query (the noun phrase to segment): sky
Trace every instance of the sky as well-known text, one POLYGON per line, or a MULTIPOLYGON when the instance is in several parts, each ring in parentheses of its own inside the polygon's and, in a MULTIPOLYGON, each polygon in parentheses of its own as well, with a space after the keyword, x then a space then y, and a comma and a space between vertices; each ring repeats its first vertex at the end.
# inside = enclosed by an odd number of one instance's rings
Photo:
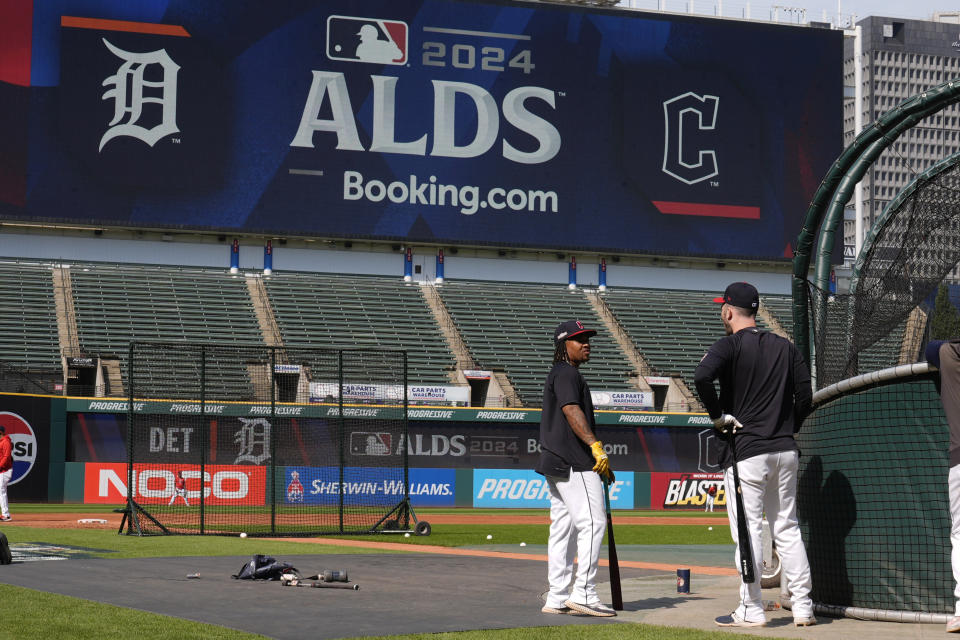
POLYGON ((725 17, 761 19, 787 22, 824 21, 843 26, 849 23, 850 15, 855 15, 857 21, 871 15, 899 18, 930 19, 935 12, 960 12, 960 0, 838 0, 803 0, 621 0, 620 5, 643 9, 654 10, 664 4, 667 11, 679 13, 690 12, 702 15, 716 15, 720 10, 725 17), (806 10, 806 20, 802 20, 803 13, 799 10, 806 10))

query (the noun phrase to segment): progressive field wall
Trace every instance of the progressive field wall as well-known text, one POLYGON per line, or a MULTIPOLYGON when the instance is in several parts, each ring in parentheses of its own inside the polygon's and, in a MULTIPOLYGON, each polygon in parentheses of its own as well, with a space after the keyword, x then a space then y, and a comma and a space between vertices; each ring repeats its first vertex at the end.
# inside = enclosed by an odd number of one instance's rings
MULTIPOLYGON (((346 468, 367 468, 406 449, 409 461, 410 498, 414 506, 546 507, 547 501, 542 478, 533 472, 540 415, 538 410, 497 410, 412 407, 409 411, 409 440, 404 444, 393 439, 388 448, 378 424, 389 408, 372 405, 345 405, 344 413, 370 420, 361 427, 347 427, 346 468)), ((43 453, 24 480, 9 489, 12 500, 120 504, 126 492, 126 445, 127 403, 123 400, 35 398, 0 394, 0 411, 5 406, 22 415, 34 427, 36 446, 43 453)), ((707 417, 702 414, 662 414, 643 412, 598 412, 598 433, 611 455, 618 478, 612 496, 613 508, 704 509, 705 488, 719 480, 714 437, 707 417)), ((150 458, 149 448, 173 450, 163 456, 196 457, 202 421, 193 402, 170 402, 154 409, 158 416, 176 413, 177 421, 156 420, 148 437, 144 471, 161 459, 159 450, 150 458)), ((205 459, 224 466, 249 464, 241 457, 240 434, 249 427, 251 416, 262 416, 270 405, 213 403, 206 409, 220 413, 205 419, 209 426, 215 425, 216 438, 206 443, 205 459)), ((279 405, 276 425, 305 433, 336 415, 339 407, 319 405, 279 405)), ((298 445, 285 458, 278 458, 276 489, 285 492, 291 471, 303 466, 298 445)), ((397 484, 348 479, 345 491, 397 492, 397 484)), ((324 481, 304 483, 306 499, 336 495, 341 486, 324 481)), ((716 504, 721 508, 725 502, 722 493, 716 504)))

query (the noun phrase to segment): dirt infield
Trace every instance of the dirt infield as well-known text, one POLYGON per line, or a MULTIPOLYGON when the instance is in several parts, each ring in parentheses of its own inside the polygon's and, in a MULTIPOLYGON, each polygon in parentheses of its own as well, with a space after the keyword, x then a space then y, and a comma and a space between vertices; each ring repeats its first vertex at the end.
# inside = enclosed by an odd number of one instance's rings
MULTIPOLYGON (((79 528, 118 529, 123 514, 115 513, 93 513, 89 512, 77 513, 31 513, 17 514, 14 507, 12 520, 5 525, 53 528, 79 528), (83 523, 79 521, 92 519, 106 520, 106 523, 83 523)), ((424 514, 421 519, 428 521, 431 525, 444 524, 482 524, 493 525, 516 524, 530 524, 549 525, 549 517, 533 515, 506 515, 468 514, 424 514)), ((635 516, 615 516, 614 523, 622 526, 645 525, 695 525, 710 526, 725 522, 723 518, 697 516, 678 516, 674 517, 660 516, 641 517, 635 516)))

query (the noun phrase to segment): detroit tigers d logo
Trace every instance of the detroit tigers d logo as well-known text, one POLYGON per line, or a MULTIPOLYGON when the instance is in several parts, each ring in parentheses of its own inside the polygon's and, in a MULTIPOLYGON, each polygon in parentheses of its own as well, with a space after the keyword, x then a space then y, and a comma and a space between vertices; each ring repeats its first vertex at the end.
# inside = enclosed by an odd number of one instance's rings
POLYGON ((164 49, 146 53, 133 53, 119 49, 103 38, 104 45, 115 55, 124 61, 114 75, 110 76, 103 81, 103 86, 110 87, 103 95, 102 100, 114 100, 114 116, 99 143, 100 152, 110 140, 120 136, 129 136, 140 140, 152 147, 163 137, 180 132, 176 120, 177 86, 177 74, 180 68, 169 56, 164 49), (150 128, 140 125, 144 103, 156 103, 161 106, 160 121, 150 128), (159 70, 160 80, 145 80, 149 68, 152 77, 156 73, 151 67, 159 70), (160 96, 155 96, 156 89, 160 89, 160 96), (145 96, 145 88, 150 89, 145 96))

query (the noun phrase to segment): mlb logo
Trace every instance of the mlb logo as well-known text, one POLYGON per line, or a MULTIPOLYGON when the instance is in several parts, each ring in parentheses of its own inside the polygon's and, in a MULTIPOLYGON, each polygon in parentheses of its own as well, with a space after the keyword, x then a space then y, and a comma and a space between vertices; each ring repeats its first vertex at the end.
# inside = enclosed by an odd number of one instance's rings
POLYGON ((401 21, 331 15, 327 21, 327 57, 332 60, 381 64, 404 65, 408 58, 408 25, 401 21))
POLYGON ((351 432, 350 449, 351 454, 363 456, 386 456, 391 455, 391 450, 392 438, 390 433, 378 432, 351 432))

